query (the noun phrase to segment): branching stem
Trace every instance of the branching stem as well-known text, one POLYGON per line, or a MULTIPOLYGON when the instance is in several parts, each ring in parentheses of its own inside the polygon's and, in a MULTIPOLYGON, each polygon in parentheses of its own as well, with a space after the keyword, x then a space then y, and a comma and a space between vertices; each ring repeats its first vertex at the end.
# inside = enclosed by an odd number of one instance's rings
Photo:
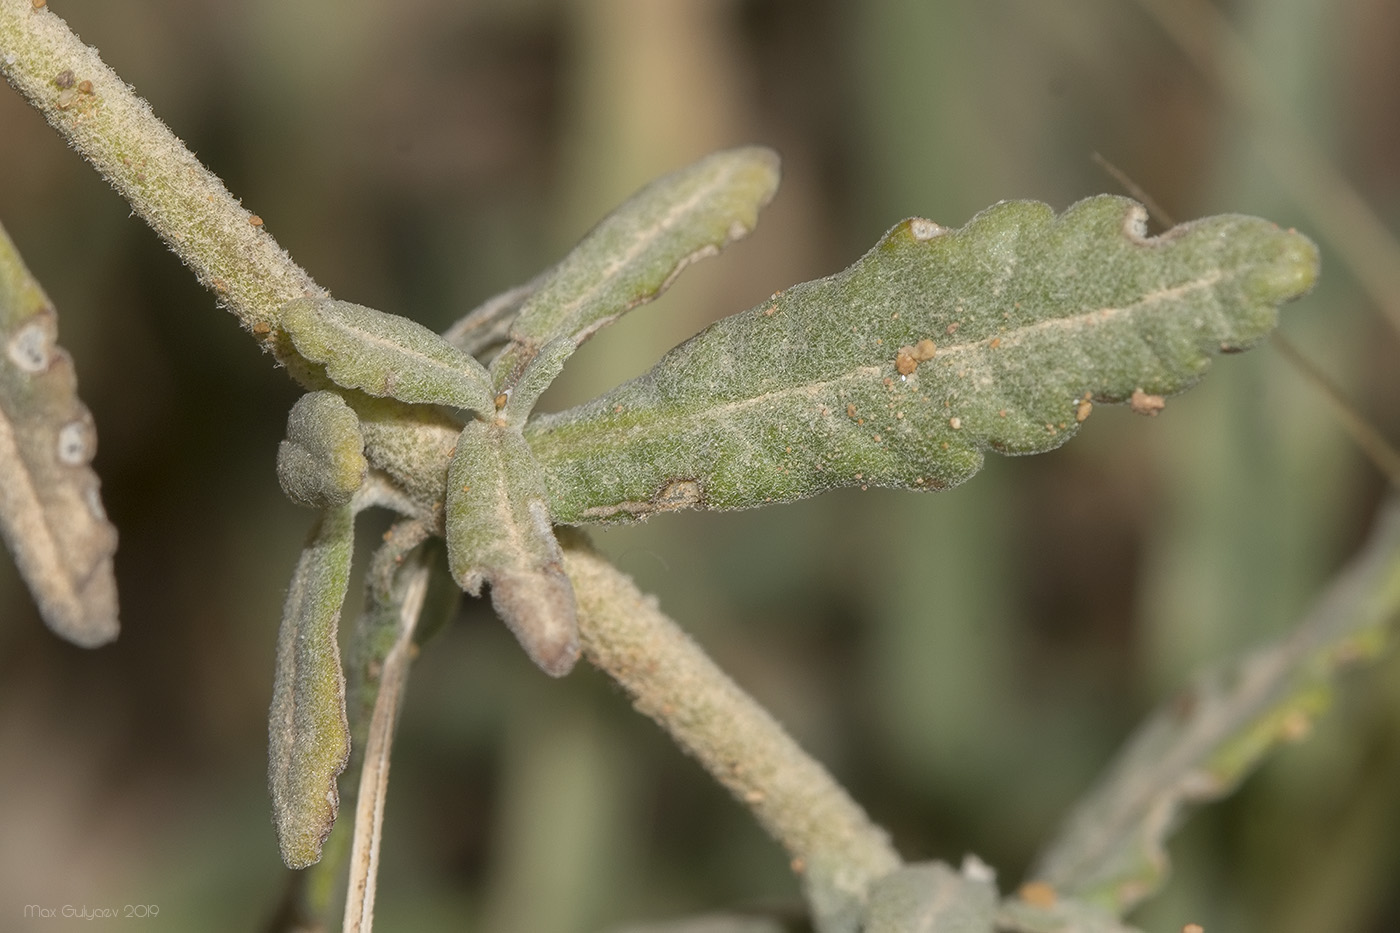
MULTIPOLYGON (((871 882, 901 863, 884 833, 817 762, 810 758, 754 700, 744 693, 627 578, 596 555, 576 550, 566 557, 579 601, 580 623, 588 657, 632 694, 637 708, 653 718, 745 805, 792 856, 795 870, 820 873, 837 897, 861 903, 871 882)), ((317 374, 298 357, 278 329, 277 309, 294 298, 326 294, 222 184, 153 113, 148 105, 52 12, 27 0, 0 0, 0 72, 113 186, 234 315, 308 388, 321 388, 317 374)), ((380 465, 409 486, 438 487, 456 432, 397 403, 376 402, 360 412, 368 447, 381 449, 380 465)), ((386 759, 362 785, 361 806, 383 805, 372 791, 383 775, 386 759)), ((372 846, 360 844, 356 862, 373 862, 372 846)), ((363 887, 351 891, 351 901, 366 902, 363 887)))

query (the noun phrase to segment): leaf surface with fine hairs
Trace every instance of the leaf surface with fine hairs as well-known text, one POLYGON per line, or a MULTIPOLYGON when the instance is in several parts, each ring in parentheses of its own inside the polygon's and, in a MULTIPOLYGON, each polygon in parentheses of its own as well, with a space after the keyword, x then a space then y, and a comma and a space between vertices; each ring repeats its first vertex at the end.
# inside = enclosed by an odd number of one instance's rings
POLYGON ((337 635, 341 611, 348 584, 353 545, 353 509, 348 505, 325 510, 297 564, 285 602, 278 644, 273 698, 269 714, 269 784, 274 806, 274 821, 284 862, 291 868, 303 868, 319 860, 323 843, 333 827, 339 804, 337 777, 348 762, 350 742, 346 711, 346 691, 337 635))
POLYGON ((1254 217, 1218 216, 1180 226, 1158 237, 1145 237, 1143 209, 1127 199, 1102 196, 1079 202, 1057 218, 1043 203, 1003 201, 954 231, 918 218, 900 223, 857 263, 836 275, 790 288, 751 310, 723 319, 666 355, 650 372, 578 408, 534 419, 525 434, 547 472, 553 518, 566 523, 632 520, 675 508, 737 509, 790 501, 844 485, 936 489, 962 483, 980 468, 985 451, 1029 455, 1063 445, 1098 402, 1158 401, 1199 381, 1214 354, 1250 347, 1274 328, 1278 305, 1309 290, 1316 276, 1317 250, 1305 237, 1254 217))
POLYGON ((497 388, 510 388, 537 353, 551 341, 567 337, 574 347, 631 309, 657 297, 689 263, 713 254, 753 229, 759 211, 772 197, 778 185, 778 156, 768 148, 748 147, 715 153, 648 184, 596 225, 563 260, 536 280, 510 326, 507 344, 491 365, 497 388))
POLYGON ((280 307, 278 316, 299 354, 314 362, 325 364, 327 374, 338 386, 409 403, 438 404, 484 412, 494 410, 488 374, 478 361, 428 329, 407 318, 352 303, 332 299, 301 298, 280 307))

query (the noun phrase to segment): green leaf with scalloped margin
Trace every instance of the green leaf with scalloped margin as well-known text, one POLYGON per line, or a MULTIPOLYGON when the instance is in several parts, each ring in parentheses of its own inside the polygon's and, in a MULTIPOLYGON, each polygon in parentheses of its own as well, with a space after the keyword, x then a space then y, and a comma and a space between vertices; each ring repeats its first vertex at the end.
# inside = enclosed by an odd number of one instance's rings
POLYGON ((464 427, 448 469, 445 520, 449 564, 453 577, 465 591, 479 596, 483 583, 489 584, 493 606, 531 658, 544 672, 557 677, 570 672, 580 652, 574 590, 563 568, 562 552, 555 537, 542 473, 521 433, 513 427, 474 420, 464 427))
POLYGON ((364 452, 364 440, 358 417, 341 396, 332 391, 315 391, 298 398, 289 415, 286 439, 280 443, 277 458, 277 474, 284 494, 295 503, 316 508, 345 505, 364 482, 368 467, 364 452))
MULTIPOLYGON (((710 255, 754 229, 758 212, 772 198, 779 181, 779 156, 763 147, 746 147, 714 153, 684 168, 653 181, 600 221, 561 262, 541 276, 525 295, 509 330, 508 342, 492 363, 491 371, 498 389, 511 388, 527 365, 547 343, 568 336, 574 347, 631 309, 659 296, 688 264, 710 255)), ((483 306, 498 315, 510 306, 504 299, 483 306)))
POLYGON ((1161 707, 1133 737, 1096 787, 1074 808, 1061 830, 1037 861, 1032 875, 1068 897, 1092 902, 1121 915, 1163 885, 1169 868, 1165 844, 1189 807, 1227 795, 1279 744, 1302 738, 1329 699, 1330 685, 1341 666, 1380 655, 1400 618, 1400 500, 1392 500, 1383 511, 1369 542, 1342 572, 1292 634, 1227 666, 1204 673, 1191 687, 1161 707))
POLYGON ((413 320, 336 299, 301 298, 280 307, 279 320, 299 353, 310 361, 325 365, 328 377, 339 386, 414 404, 438 404, 484 412, 494 411, 490 378, 481 363, 413 320))
POLYGON ((77 396, 76 376, 70 355, 56 344, 57 314, 37 281, 32 277, 6 231, 0 226, 0 390, 0 532, 49 629, 82 647, 96 647, 116 638, 119 631, 117 593, 113 562, 118 537, 102 506, 97 475, 89 465, 96 450, 96 433, 90 413, 77 396))
POLYGON ((967 876, 938 861, 906 865, 876 881, 871 888, 866 920, 861 933, 993 933, 998 894, 994 881, 967 876))
POLYGON ((1194 385, 1216 353, 1250 347, 1275 327, 1278 304, 1306 293, 1316 278, 1317 250, 1307 238, 1253 217, 1221 216, 1195 221, 1149 239, 1142 207, 1126 199, 1103 195, 1080 202, 1058 217, 1040 202, 1002 202, 955 231, 918 218, 900 223, 857 263, 834 276, 792 287, 751 310, 723 319, 670 352, 648 373, 580 407, 534 419, 524 432, 547 473, 554 520, 566 523, 630 520, 677 508, 738 509, 794 500, 845 485, 938 490, 964 481, 980 468, 985 451, 1029 455, 1064 444, 1096 402, 1122 402, 1136 391, 1166 396, 1194 385))
POLYGON ((291 868, 303 868, 319 860, 322 846, 334 824, 339 804, 337 778, 349 759, 350 739, 346 713, 346 689, 338 642, 338 624, 348 584, 354 537, 352 508, 348 505, 326 510, 319 519, 295 569, 286 599, 279 635, 273 698, 269 713, 269 785, 274 807, 274 821, 284 862, 291 868))

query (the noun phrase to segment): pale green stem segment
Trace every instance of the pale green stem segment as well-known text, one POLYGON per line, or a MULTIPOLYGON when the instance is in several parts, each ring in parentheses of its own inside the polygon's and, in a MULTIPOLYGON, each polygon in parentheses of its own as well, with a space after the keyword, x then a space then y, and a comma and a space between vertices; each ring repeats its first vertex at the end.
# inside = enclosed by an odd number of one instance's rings
POLYGON ((325 298, 293 300, 279 311, 282 326, 303 358, 325 365, 327 374, 338 386, 414 404, 437 404, 486 413, 494 411, 494 396, 486 369, 474 358, 456 348, 434 332, 406 318, 348 302, 325 298))
MULTIPOLYGON (((150 106, 102 61, 96 50, 82 43, 50 6, 36 9, 31 0, 0 0, 0 74, 38 109, 48 121, 130 204, 134 211, 155 229, 198 278, 253 332, 269 336, 276 325, 275 310, 293 298, 325 294, 266 231, 261 219, 249 213, 152 112, 150 106)), ((283 362, 290 362, 284 348, 268 341, 283 362)))
POLYGON ((1303 738, 1330 698, 1332 680, 1341 666, 1377 657, 1392 638, 1400 613, 1400 501, 1392 501, 1383 511, 1370 541, 1291 634, 1278 642, 1258 649, 1234 664, 1204 673, 1184 693, 1167 703, 1142 726, 1099 783, 1076 807, 1061 830, 1039 859, 1033 875, 1068 896, 1093 902, 1121 915, 1158 889, 1166 879, 1168 864, 1165 842, 1188 808, 1227 795, 1278 745, 1303 738))
POLYGON ((277 472, 284 494, 295 503, 315 508, 346 505, 365 482, 368 467, 364 452, 364 439, 357 416, 341 396, 334 392, 321 390, 303 395, 294 405, 289 415, 287 437, 278 447, 277 472))
POLYGON ((119 632, 117 595, 112 563, 118 537, 102 506, 97 475, 89 465, 96 451, 96 431, 90 414, 78 397, 72 357, 56 344, 58 315, 38 283, 30 274, 5 230, 0 226, 0 532, 48 627, 61 637, 87 648, 113 641, 119 632))
POLYGON ((553 677, 570 672, 580 653, 573 588, 563 569, 561 551, 553 531, 548 502, 539 467, 519 430, 503 424, 474 420, 464 428, 448 470, 445 524, 450 569, 459 586, 473 595, 479 595, 483 584, 489 584, 493 606, 534 662, 553 677))
POLYGON ((980 469, 985 450, 1026 455, 1064 444, 1098 402, 1156 402, 1199 381, 1214 354, 1250 347, 1275 327, 1278 304, 1307 292, 1316 277, 1317 250, 1305 237, 1258 219, 1234 216, 1208 218, 1148 239, 1141 207, 1127 199, 1103 196, 1082 201, 1057 218, 1043 203, 1007 202, 989 208, 956 232, 918 218, 899 224, 854 266, 831 277, 792 287, 749 311, 722 320, 667 354, 651 372, 581 407, 535 419, 525 433, 547 472, 554 519, 566 523, 632 520, 676 508, 737 509, 802 498, 838 486, 879 486, 921 490, 959 484, 980 469))
POLYGON ((653 719, 743 805, 750 809, 762 827, 787 850, 810 893, 822 892, 823 914, 861 917, 871 884, 901 865, 888 837, 822 766, 799 747, 778 722, 738 686, 628 578, 596 554, 572 543, 564 553, 565 566, 577 592, 582 645, 587 659, 624 687, 637 710, 653 719))
POLYGON ((285 603, 278 645, 273 697, 269 718, 269 782, 274 808, 274 818, 283 860, 290 868, 303 868, 319 860, 323 843, 332 828, 339 805, 337 778, 349 759, 350 741, 346 712, 345 687, 337 636, 339 619, 348 584, 353 545, 353 506, 345 505, 325 510, 298 562, 285 603))
MULTIPOLYGON (((692 262, 711 255, 753 229, 760 209, 773 197, 779 178, 777 154, 759 146, 718 152, 647 185, 600 222, 567 257, 530 287, 509 330, 508 343, 492 363, 491 371, 498 391, 514 386, 529 362, 551 341, 566 336, 574 347, 631 309, 655 298, 692 262)), ((493 312, 500 315, 510 304, 504 300, 493 312)), ((476 327, 462 322, 462 337, 476 327)), ((477 323, 484 325, 488 319, 485 313, 477 323)))

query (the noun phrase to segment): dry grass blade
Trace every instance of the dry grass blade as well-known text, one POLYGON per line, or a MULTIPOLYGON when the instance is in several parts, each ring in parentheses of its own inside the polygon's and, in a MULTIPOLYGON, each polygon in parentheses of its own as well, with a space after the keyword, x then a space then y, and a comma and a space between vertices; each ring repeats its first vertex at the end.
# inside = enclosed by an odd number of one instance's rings
POLYGON ((368 933, 372 928, 377 873, 393 736, 414 652, 413 639, 427 590, 430 570, 425 564, 413 570, 405 585, 396 639, 384 662, 377 695, 369 727, 359 785, 346 905, 343 924, 343 933, 368 933))

